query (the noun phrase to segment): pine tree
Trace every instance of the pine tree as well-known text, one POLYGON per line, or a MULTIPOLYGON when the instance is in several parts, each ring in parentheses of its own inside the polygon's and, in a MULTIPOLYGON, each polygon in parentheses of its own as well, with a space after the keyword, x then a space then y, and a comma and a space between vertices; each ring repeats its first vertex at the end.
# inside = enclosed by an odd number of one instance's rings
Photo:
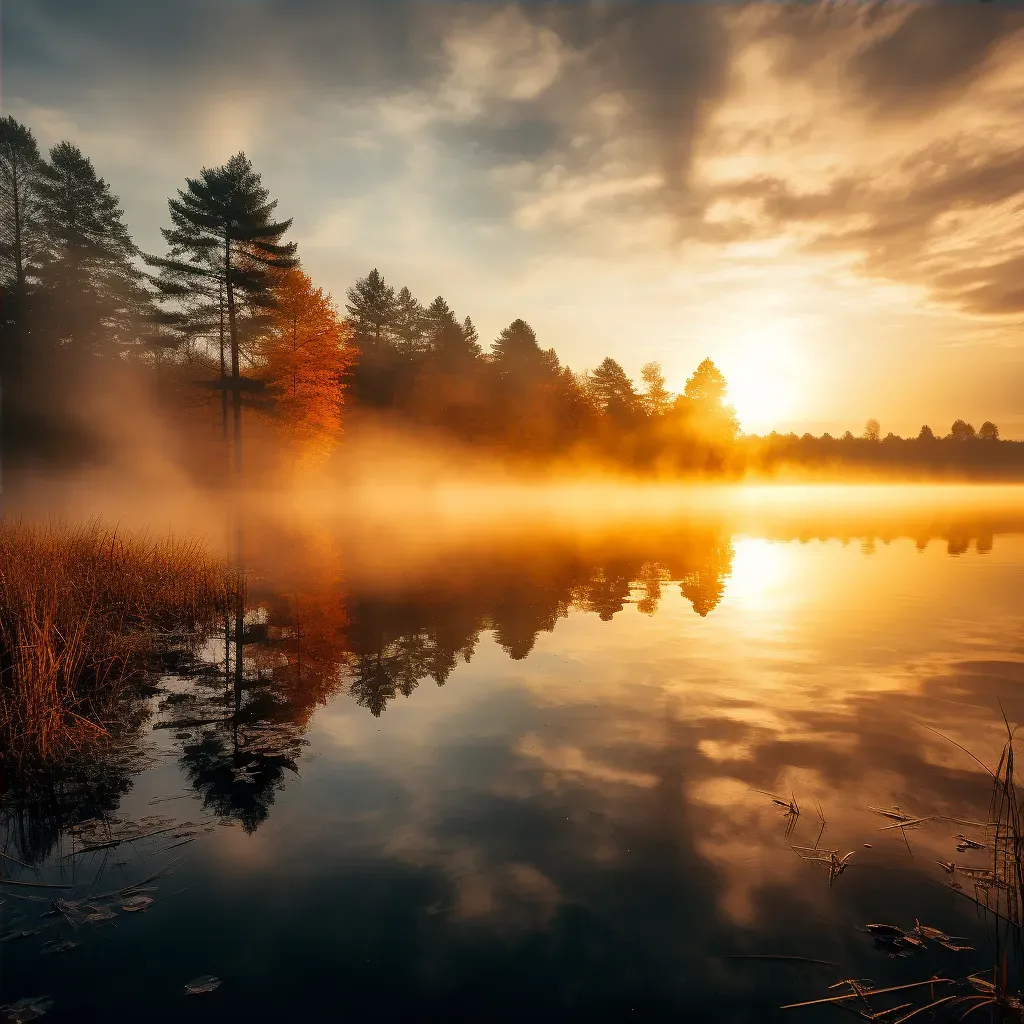
POLYGON ((10 116, 0 119, 0 455, 19 417, 15 412, 15 402, 19 406, 25 402, 24 351, 28 337, 27 308, 30 283, 34 283, 38 269, 41 235, 37 189, 42 163, 35 139, 29 129, 10 116), (6 385, 9 397, 5 403, 3 390, 6 385))
POLYGON ((41 241, 41 224, 37 189, 43 165, 35 139, 30 129, 8 116, 0 119, 0 284, 5 291, 23 297, 30 279, 37 272, 41 241))
POLYGON ((432 361, 438 366, 448 371, 463 371, 475 364, 482 352, 476 336, 476 332, 469 321, 470 333, 459 322, 445 300, 438 295, 426 311, 425 318, 427 329, 429 351, 432 361))
POLYGON ((688 378, 683 392, 686 398, 695 403, 708 407, 718 406, 724 403, 727 391, 727 383, 724 376, 710 358, 705 358, 698 366, 693 374, 688 378))
POLYGON ((726 401, 728 385, 724 376, 710 358, 704 358, 687 381, 682 395, 677 402, 677 407, 684 410, 691 426, 705 440, 713 444, 730 443, 736 439, 739 429, 734 409, 726 401))
POLYGON ((638 409, 638 400, 633 383, 620 365, 610 357, 606 357, 603 361, 589 376, 590 389, 599 408, 610 418, 621 421, 627 420, 634 416, 638 409))
POLYGON ((424 308, 412 295, 408 287, 403 287, 395 298, 392 330, 396 341, 401 349, 408 353, 416 353, 422 349, 424 333, 424 308))
POLYGON ((491 348, 491 361, 503 381, 535 381, 539 378, 557 373, 559 361, 552 350, 542 350, 531 326, 522 319, 516 319, 501 331, 491 348))
POLYGON ((161 289, 161 278, 174 286, 162 288, 161 297, 179 303, 190 298, 199 303, 211 296, 214 288, 223 289, 230 352, 235 468, 241 470, 242 391, 247 385, 240 374, 240 350, 246 330, 242 321, 245 310, 259 315, 273 309, 278 273, 297 267, 295 242, 281 243, 292 220, 276 221, 272 217, 277 206, 244 153, 238 153, 220 168, 203 168, 198 178, 186 180, 186 187, 168 202, 172 226, 161 231, 171 250, 168 258, 149 257, 147 261, 159 271, 156 283, 161 289))
POLYGON ((366 277, 358 279, 354 285, 348 289, 346 306, 357 343, 362 351, 370 349, 380 349, 389 342, 396 320, 396 298, 393 287, 387 285, 382 275, 375 267, 366 277))
POLYGON ((150 296, 143 286, 144 276, 133 262, 140 253, 130 236, 117 198, 78 147, 64 141, 51 149, 49 162, 43 165, 37 187, 40 222, 43 232, 38 276, 45 305, 45 325, 51 342, 73 352, 92 354, 113 354, 139 341, 151 312, 150 296))

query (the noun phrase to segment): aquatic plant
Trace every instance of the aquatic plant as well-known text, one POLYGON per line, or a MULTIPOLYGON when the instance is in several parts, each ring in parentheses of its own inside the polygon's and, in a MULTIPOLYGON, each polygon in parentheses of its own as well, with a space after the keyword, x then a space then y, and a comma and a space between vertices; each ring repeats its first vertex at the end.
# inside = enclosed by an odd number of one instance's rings
POLYGON ((240 581, 197 540, 172 536, 158 537, 143 533, 131 534, 95 521, 77 526, 57 521, 40 525, 0 520, 0 741, 6 753, 31 753, 47 757, 85 739, 106 735, 116 695, 139 676, 149 657, 160 648, 202 632, 225 610, 240 581))

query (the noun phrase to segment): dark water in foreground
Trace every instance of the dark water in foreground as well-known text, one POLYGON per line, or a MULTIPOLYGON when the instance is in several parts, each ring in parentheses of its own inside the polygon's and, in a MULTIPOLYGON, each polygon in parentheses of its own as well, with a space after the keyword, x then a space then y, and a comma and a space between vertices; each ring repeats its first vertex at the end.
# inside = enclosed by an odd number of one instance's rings
POLYGON ((196 663, 182 656, 143 705, 126 711, 125 742, 105 756, 85 755, 46 780, 7 779, 1 849, 40 870, 5 863, 7 877, 73 885, 69 890, 5 887, 1 932, 46 930, 0 943, 0 1003, 49 994, 53 1022, 381 1020, 825 1020, 844 1016, 833 1007, 780 1011, 780 1004, 828 995, 827 985, 852 976, 885 985, 991 967, 993 931, 936 861, 985 865, 986 853, 957 853, 955 835, 972 828, 936 819, 901 832, 869 807, 986 821, 991 784, 980 767, 930 725, 994 763, 1005 735, 997 700, 1012 720, 1024 720, 1024 534, 965 523, 893 530, 887 543, 844 530, 846 540, 675 527, 638 538, 494 551, 404 586, 357 589, 329 570, 304 589, 263 581, 252 593, 240 689, 224 676, 224 639, 213 638, 196 663), (975 950, 953 952, 936 945, 895 960, 860 929, 870 921, 913 927, 915 920, 969 939, 975 950), (114 919, 86 922, 86 903, 177 863, 174 872, 149 883, 153 904, 134 914, 107 897, 114 919), (812 847, 854 854, 831 886, 827 867, 793 851, 812 847), (223 979, 217 992, 186 997, 184 983, 207 973, 223 979), (734 954, 784 954, 832 961, 838 966, 735 958, 734 954), (83 903, 57 916, 41 917, 52 895, 83 903), (150 836, 84 853, 81 849, 127 833, 150 836), (769 795, 799 803, 795 822, 769 795), (70 952, 43 951, 61 938, 78 943, 70 952))

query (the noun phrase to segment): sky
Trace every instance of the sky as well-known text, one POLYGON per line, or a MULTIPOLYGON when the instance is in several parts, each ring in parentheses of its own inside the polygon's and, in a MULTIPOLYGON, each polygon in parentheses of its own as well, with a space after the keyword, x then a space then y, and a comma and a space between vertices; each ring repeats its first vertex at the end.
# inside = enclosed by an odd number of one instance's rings
POLYGON ((143 251, 162 252, 167 198, 200 170, 244 149, 292 224, 306 270, 341 302, 350 283, 374 267, 425 302, 442 293, 460 318, 470 314, 485 342, 519 316, 574 370, 587 370, 611 354, 637 379, 644 362, 658 360, 675 391, 706 355, 722 368, 745 430, 860 432, 869 415, 897 434, 915 434, 924 422, 943 434, 955 418, 995 421, 1007 437, 1024 437, 1024 12, 989 3, 773 5, 599 2, 447 4, 396 0, 6 0, 3 6, 3 109, 28 124, 44 147, 66 138, 78 144, 121 198, 129 227, 143 251))

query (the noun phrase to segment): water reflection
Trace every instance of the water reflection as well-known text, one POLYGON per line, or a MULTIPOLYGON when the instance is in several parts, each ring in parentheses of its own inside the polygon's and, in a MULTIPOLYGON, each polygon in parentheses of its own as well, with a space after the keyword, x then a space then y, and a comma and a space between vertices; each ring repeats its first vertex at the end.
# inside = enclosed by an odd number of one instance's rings
MULTIPOLYGON (((1024 719, 1024 635, 1019 617, 1024 537, 982 517, 937 523, 911 521, 882 530, 776 528, 740 534, 723 524, 671 524, 577 536, 565 531, 445 556, 382 582, 363 572, 349 574, 345 544, 287 549, 287 563, 254 565, 242 633, 230 623, 199 657, 168 666, 155 700, 140 703, 193 810, 239 825, 200 841, 178 924, 191 956, 184 979, 210 970, 234 982, 236 1007, 258 1020, 324 1009, 343 984, 355 1019, 415 1013, 423 1019, 514 1019, 521 1014, 747 1020, 772 1019, 781 1002, 813 994, 840 975, 761 968, 723 960, 727 954, 781 951, 833 960, 855 975, 907 981, 960 963, 932 958, 890 962, 859 930, 867 921, 923 922, 965 935, 987 956, 973 912, 945 887, 937 860, 968 862, 952 845, 957 826, 907 830, 908 848, 867 808, 897 804, 918 816, 983 817, 990 787, 979 767, 926 724, 986 755, 1002 745, 997 699, 1012 720, 1024 719), (831 889, 826 871, 791 851, 816 844, 855 856, 831 889), (765 792, 797 795, 804 813, 788 823, 765 792), (222 902, 211 936, 195 935, 211 892, 222 902)), ((136 813, 171 784, 98 757, 74 770, 95 788, 95 798, 67 795, 57 816, 14 775, 6 780, 7 849, 26 860, 43 860, 75 817, 136 813)), ((14 971, 30 989, 38 971, 26 953, 14 971)))

